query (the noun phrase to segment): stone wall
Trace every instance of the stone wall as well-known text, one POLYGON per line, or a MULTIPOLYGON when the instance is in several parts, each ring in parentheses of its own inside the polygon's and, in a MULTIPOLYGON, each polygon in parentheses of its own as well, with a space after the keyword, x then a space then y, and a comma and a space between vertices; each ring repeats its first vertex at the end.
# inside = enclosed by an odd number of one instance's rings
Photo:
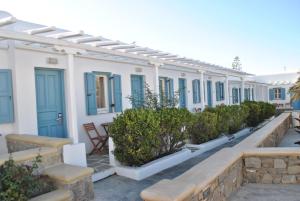
POLYGON ((275 129, 268 135, 266 139, 263 140, 259 146, 260 147, 277 147, 278 145, 282 140, 284 136, 287 132, 290 127, 291 123, 291 117, 287 118, 281 124, 277 125, 276 129, 275 129))
POLYGON ((203 201, 220 201, 225 200, 242 185, 243 181, 243 161, 240 159, 231 166, 228 168, 212 182, 199 193, 196 200, 203 201))
POLYGON ((287 148, 269 148, 276 146, 286 133, 290 126, 292 116, 288 113, 283 113, 265 126, 257 131, 240 143, 232 148, 224 148, 178 177, 172 180, 163 180, 144 190, 141 194, 142 199, 146 201, 171 201, 175 200, 190 201, 224 201, 244 183, 297 183, 300 178, 300 154, 299 149, 287 148))
POLYGON ((249 183, 280 184, 291 184, 300 183, 300 152, 298 155, 288 156, 277 155, 271 156, 259 156, 245 157, 244 162, 245 162, 244 181, 245 183, 249 183))

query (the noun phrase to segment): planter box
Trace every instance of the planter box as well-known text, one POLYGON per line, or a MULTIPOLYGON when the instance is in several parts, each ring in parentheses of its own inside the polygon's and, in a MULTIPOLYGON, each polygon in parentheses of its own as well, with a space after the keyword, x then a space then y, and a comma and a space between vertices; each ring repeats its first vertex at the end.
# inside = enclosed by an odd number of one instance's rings
POLYGON ((115 168, 117 174, 121 176, 127 177, 138 181, 146 178, 164 170, 179 164, 191 158, 191 151, 187 149, 183 149, 183 150, 177 152, 169 155, 150 162, 140 167, 131 167, 119 165, 118 164, 115 168))
POLYGON ((245 128, 239 131, 234 134, 233 133, 234 138, 239 138, 249 134, 251 132, 251 128, 245 128))
MULTIPOLYGON (((205 143, 199 144, 187 144, 185 145, 189 148, 195 149, 199 149, 193 152, 192 153, 192 157, 199 155, 203 153, 211 150, 217 147, 227 143, 230 141, 230 138, 226 136, 222 136, 222 137, 209 141, 205 143)), ((249 134, 251 130, 251 128, 246 128, 239 131, 234 134, 233 133, 234 138, 238 138, 249 134)))

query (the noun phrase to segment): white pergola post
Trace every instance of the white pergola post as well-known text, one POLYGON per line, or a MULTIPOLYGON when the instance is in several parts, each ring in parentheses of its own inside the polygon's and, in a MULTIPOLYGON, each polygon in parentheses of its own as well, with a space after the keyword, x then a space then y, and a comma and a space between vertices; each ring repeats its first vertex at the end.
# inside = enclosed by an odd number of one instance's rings
POLYGON ((254 83, 253 88, 253 100, 256 101, 256 85, 254 83))
POLYGON ((70 53, 67 54, 68 62, 68 67, 66 71, 66 77, 68 93, 66 94, 67 96, 67 101, 68 121, 68 129, 69 135, 72 139, 74 144, 77 144, 79 141, 78 126, 77 128, 78 123, 77 116, 76 99, 75 88, 74 67, 74 54, 70 53))
POLYGON ((230 101, 229 93, 230 95, 229 90, 229 84, 228 77, 226 74, 225 79, 225 84, 224 88, 225 88, 224 92, 225 98, 224 96, 225 100, 225 104, 228 105, 230 104, 229 100, 230 101))
POLYGON ((205 100, 204 95, 205 97, 204 92, 205 94, 204 87, 204 72, 201 71, 200 76, 200 95, 201 101, 200 99, 201 103, 201 110, 203 111, 205 108, 205 100))
POLYGON ((149 63, 154 66, 154 75, 153 79, 154 83, 154 93, 157 95, 159 95, 159 67, 163 65, 162 63, 150 62, 149 63))
POLYGON ((244 78, 241 78, 241 102, 240 103, 244 102, 244 94, 245 96, 244 91, 245 85, 244 78))

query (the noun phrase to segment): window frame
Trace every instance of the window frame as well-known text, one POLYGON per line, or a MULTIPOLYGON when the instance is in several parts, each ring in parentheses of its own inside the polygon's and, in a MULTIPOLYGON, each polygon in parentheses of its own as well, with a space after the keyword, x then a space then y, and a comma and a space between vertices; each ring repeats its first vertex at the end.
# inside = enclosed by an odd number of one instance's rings
POLYGON ((274 88, 274 100, 281 100, 282 99, 281 94, 281 88, 274 88))
POLYGON ((108 92, 109 90, 108 83, 110 80, 107 74, 97 73, 95 73, 96 80, 95 78, 96 86, 96 97, 97 113, 99 114, 108 113, 110 112, 109 109, 110 108, 109 103, 109 96, 108 92), (97 93, 98 95, 97 86, 97 82, 100 77, 101 77, 105 78, 103 79, 104 87, 104 93, 105 107, 101 108, 98 107, 98 98, 97 93))

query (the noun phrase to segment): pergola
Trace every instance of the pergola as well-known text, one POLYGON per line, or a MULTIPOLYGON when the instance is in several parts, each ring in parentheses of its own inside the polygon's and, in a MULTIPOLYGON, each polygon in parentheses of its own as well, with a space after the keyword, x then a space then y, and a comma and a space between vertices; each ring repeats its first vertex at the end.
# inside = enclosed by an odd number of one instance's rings
MULTIPOLYGON (((6 47, 11 50, 16 47, 29 48, 37 48, 43 51, 56 51, 67 55, 68 61, 68 65, 66 71, 67 86, 70 92, 66 96, 68 102, 69 124, 68 129, 73 136, 74 142, 78 143, 77 114, 76 107, 74 71, 74 56, 83 57, 87 57, 112 61, 138 64, 140 65, 154 67, 155 77, 155 92, 159 91, 159 76, 158 72, 159 68, 174 69, 195 73, 199 73, 202 81, 204 80, 204 73, 210 74, 214 74, 225 77, 225 83, 228 90, 228 76, 232 76, 241 78, 243 88, 244 82, 243 77, 251 75, 247 73, 204 62, 194 59, 184 57, 174 54, 146 47, 139 46, 134 43, 126 43, 115 40, 111 40, 101 36, 93 36, 80 31, 75 32, 58 28, 54 26, 46 26, 23 21, 19 20, 5 12, 0 12, 0 47, 6 47)), ((204 89, 203 83, 201 86, 201 97, 204 98, 204 89)), ((229 91, 225 89, 225 96, 228 97, 229 91)), ((200 102, 204 105, 204 99, 200 102)), ((14 66, 11 67, 13 71, 14 66)))

